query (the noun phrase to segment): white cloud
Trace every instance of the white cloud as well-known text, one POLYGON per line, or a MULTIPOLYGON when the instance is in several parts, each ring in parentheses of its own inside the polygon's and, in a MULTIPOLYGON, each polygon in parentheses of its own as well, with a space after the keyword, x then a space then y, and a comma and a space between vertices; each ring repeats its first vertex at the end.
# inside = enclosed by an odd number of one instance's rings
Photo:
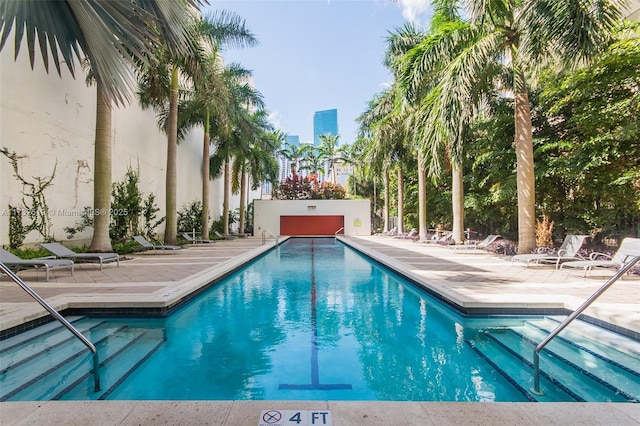
POLYGON ((408 21, 414 24, 424 24, 428 14, 430 14, 431 10, 431 4, 430 0, 395 0, 395 2, 399 4, 402 9, 402 13, 404 18, 408 21))
POLYGON ((277 129, 281 129, 282 128, 281 123, 281 119, 282 117, 280 112, 276 111, 269 111, 268 117, 268 121, 277 129))

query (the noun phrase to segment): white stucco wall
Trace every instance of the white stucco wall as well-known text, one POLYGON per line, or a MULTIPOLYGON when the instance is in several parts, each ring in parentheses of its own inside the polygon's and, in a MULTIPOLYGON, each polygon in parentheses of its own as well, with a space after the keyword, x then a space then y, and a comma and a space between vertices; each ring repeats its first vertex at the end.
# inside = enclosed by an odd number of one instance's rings
MULTIPOLYGON (((95 130, 95 87, 86 87, 84 72, 77 67, 75 81, 64 67, 61 79, 51 63, 49 75, 45 71, 38 51, 36 55, 36 67, 31 70, 25 45, 14 63, 11 39, 0 54, 0 146, 25 157, 19 163, 19 172, 29 181, 35 181, 34 177, 50 176, 56 166, 54 182, 45 192, 46 201, 52 212, 53 233, 57 240, 67 240, 63 227, 76 225, 78 218, 57 212, 79 210, 93 205, 93 150, 95 130)), ((113 149, 112 154, 112 178, 114 182, 122 180, 128 166, 140 169, 140 190, 145 194, 155 193, 159 218, 165 215, 166 136, 159 131, 153 110, 142 110, 135 100, 130 106, 115 108, 112 120, 113 149)), ((203 129, 194 129, 178 147, 178 170, 177 206, 179 210, 185 205, 201 198, 201 161, 203 129)), ((9 160, 0 154, 0 214, 0 235, 0 246, 9 243, 7 205, 22 207, 22 185, 14 176, 9 160)), ((222 179, 210 184, 210 220, 217 220, 222 212, 222 179)), ((24 243, 40 242, 42 237, 36 232, 30 232, 24 243)), ((92 237, 90 229, 77 236, 80 243, 92 237)), ((230 204, 232 210, 239 206, 239 198, 233 195, 230 204)), ((162 225, 157 230, 162 236, 162 225)))
POLYGON ((276 235, 280 235, 280 215, 344 215, 344 234, 350 236, 362 236, 371 235, 370 200, 256 200, 254 204, 254 235, 259 236, 264 229, 276 235))

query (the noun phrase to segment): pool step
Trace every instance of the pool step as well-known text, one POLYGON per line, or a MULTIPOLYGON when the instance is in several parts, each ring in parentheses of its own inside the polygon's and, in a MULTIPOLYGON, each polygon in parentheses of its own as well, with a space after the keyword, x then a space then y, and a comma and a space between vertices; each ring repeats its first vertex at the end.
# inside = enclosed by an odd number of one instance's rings
MULTIPOLYGON (((544 395, 538 395, 531 391, 533 384, 533 351, 537 344, 545 338, 558 323, 552 317, 539 321, 527 321, 523 325, 494 329, 486 329, 468 344, 500 373, 512 379, 515 385, 529 398, 539 401, 636 402, 640 401, 640 358, 634 354, 636 342, 629 340, 628 350, 621 350, 589 337, 593 335, 607 339, 600 328, 582 323, 580 326, 582 333, 566 329, 548 344, 540 354, 540 381, 544 395)), ((609 332, 608 333, 620 343, 620 337, 609 332)))
POLYGON ((73 318, 74 326, 95 345, 99 355, 101 388, 99 392, 94 391, 93 357, 89 349, 65 328, 54 325, 49 325, 3 340, 0 345, 0 401, 27 400, 37 401, 56 400, 94 400, 107 398, 117 385, 165 342, 162 330, 132 326, 114 321, 107 322, 100 319, 73 318))

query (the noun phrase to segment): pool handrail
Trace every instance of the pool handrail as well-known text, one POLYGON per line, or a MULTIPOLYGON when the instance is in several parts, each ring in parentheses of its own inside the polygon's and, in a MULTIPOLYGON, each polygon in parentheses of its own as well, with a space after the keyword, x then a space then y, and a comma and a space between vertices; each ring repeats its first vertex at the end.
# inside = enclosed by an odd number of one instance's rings
POLYGON ((534 385, 530 390, 537 395, 544 395, 544 393, 540 388, 540 353, 542 349, 566 327, 585 310, 601 295, 619 279, 631 269, 636 263, 640 261, 640 256, 634 256, 628 261, 624 263, 624 265, 581 305, 549 334, 545 339, 538 344, 534 350, 533 356, 534 372, 534 385))
POLYGON ((275 238, 276 246, 278 246, 278 236, 277 236, 273 233, 270 231, 266 229, 265 229, 263 230, 262 231, 262 244, 263 246, 266 242, 266 234, 269 234, 275 238))
POLYGON ((93 363, 94 389, 95 392, 100 391, 99 362, 98 352, 95 346, 71 324, 55 309, 44 299, 4 264, 5 263, 0 262, 0 270, 10 278, 23 289, 46 310, 58 321, 70 331, 74 335, 85 344, 92 353, 93 363))
POLYGON ((339 232, 344 230, 344 227, 341 227, 341 228, 337 230, 337 231, 333 234, 337 236, 339 232))

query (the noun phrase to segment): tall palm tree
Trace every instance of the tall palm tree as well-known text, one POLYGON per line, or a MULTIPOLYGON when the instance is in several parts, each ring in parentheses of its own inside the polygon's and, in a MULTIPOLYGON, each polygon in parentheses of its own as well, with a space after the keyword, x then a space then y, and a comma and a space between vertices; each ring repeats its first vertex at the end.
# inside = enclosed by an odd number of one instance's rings
MULTIPOLYGON (((441 93, 440 78, 437 72, 426 74, 420 72, 420 49, 425 45, 432 45, 454 28, 462 24, 455 6, 456 0, 436 0, 432 2, 435 9, 430 28, 419 43, 403 53, 394 63, 398 77, 398 83, 405 99, 411 106, 411 118, 408 123, 414 139, 418 144, 418 169, 419 181, 424 182, 426 172, 425 162, 429 163, 428 172, 430 176, 439 177, 441 172, 441 157, 447 157, 452 168, 452 241, 461 243, 464 239, 464 203, 462 162, 462 145, 463 129, 467 129, 472 113, 464 108, 473 108, 473 102, 456 98, 451 99, 441 93), (441 107, 446 102, 446 108, 441 107)), ((420 217, 426 214, 426 204, 420 203, 420 217)), ((426 193, 424 184, 419 184, 420 198, 426 193)))
MULTIPOLYGON (((360 130, 361 135, 369 140, 370 144, 363 149, 363 162, 371 164, 370 172, 378 175, 382 174, 387 180, 389 172, 395 169, 399 178, 398 185, 398 221, 397 228, 398 232, 403 232, 403 206, 404 202, 402 189, 404 172, 400 170, 404 167, 405 160, 410 154, 410 148, 407 144, 407 128, 404 124, 405 116, 396 107, 396 102, 398 95, 398 86, 394 84, 390 88, 375 96, 369 104, 368 109, 359 116, 360 130)), ((390 212, 386 201, 386 215, 390 212)), ((388 191, 385 195, 385 200, 389 201, 388 191)), ((388 227, 388 217, 385 221, 388 227)), ((387 184, 384 189, 389 189, 387 184)))
POLYGON ((338 159, 338 143, 339 135, 333 135, 329 133, 318 136, 321 142, 319 149, 321 151, 323 156, 326 160, 326 164, 330 172, 331 178, 331 183, 337 183, 336 173, 335 168, 335 164, 338 159))
MULTIPOLYGON (((620 11, 613 1, 594 0, 563 2, 547 0, 469 0, 465 2, 470 20, 468 24, 453 27, 438 40, 426 40, 415 50, 423 53, 415 61, 417 71, 412 74, 417 77, 437 73, 440 77, 441 95, 445 97, 441 104, 450 106, 465 100, 474 100, 475 106, 480 107, 478 92, 511 88, 514 100, 515 132, 514 142, 517 164, 519 253, 529 253, 535 246, 535 191, 532 129, 528 90, 529 82, 541 67, 554 61, 565 66, 574 66, 587 59, 602 47, 621 17, 620 11), (484 84, 490 80, 498 83, 498 87, 484 84)), ((450 115, 452 120, 460 120, 459 114, 451 113, 455 108, 442 107, 442 112, 450 115)))
POLYGON ((216 151, 210 160, 210 173, 213 178, 222 175, 224 182, 223 205, 224 231, 226 236, 229 232, 229 202, 231 187, 231 160, 236 156, 244 157, 251 149, 261 130, 252 117, 251 109, 263 108, 264 102, 261 94, 249 84, 251 72, 236 65, 232 65, 227 68, 224 77, 232 99, 225 106, 225 113, 228 118, 227 124, 229 131, 219 132, 215 135, 216 151))
POLYGON ((231 187, 233 193, 240 193, 239 233, 245 233, 245 215, 249 185, 248 184, 249 179, 253 182, 252 189, 256 189, 263 181, 277 182, 278 166, 275 158, 275 154, 282 143, 282 133, 275 131, 273 125, 268 122, 267 110, 261 109, 256 111, 250 116, 253 126, 249 129, 250 133, 244 136, 249 141, 248 150, 237 150, 234 158, 232 170, 231 187))
POLYGON ((152 106, 158 110, 165 110, 168 101, 168 113, 166 124, 160 126, 167 134, 166 203, 166 222, 164 239, 166 244, 177 244, 177 208, 176 204, 177 170, 178 116, 179 85, 180 79, 186 80, 196 87, 203 78, 202 65, 208 60, 206 52, 222 45, 253 46, 258 42, 253 35, 246 27, 244 20, 232 13, 223 11, 217 14, 202 17, 193 23, 193 44, 198 46, 188 55, 177 55, 161 47, 157 50, 162 60, 144 72, 140 80, 140 101, 143 106, 152 106))
POLYGON ((124 104, 130 102, 135 80, 132 70, 136 61, 148 63, 154 56, 156 45, 163 41, 172 51, 188 50, 187 23, 200 0, 187 0, 175 2, 148 1, 143 3, 137 2, 135 8, 132 0, 118 0, 102 4, 86 0, 46 2, 36 0, 0 1, 0 51, 4 45, 15 24, 15 55, 18 55, 23 35, 26 34, 31 66, 33 69, 35 39, 37 35, 45 69, 49 71, 49 48, 56 70, 61 74, 60 62, 65 62, 71 75, 75 75, 75 58, 85 58, 96 85, 97 99, 94 180, 94 211, 100 212, 94 218, 94 226, 91 251, 112 251, 109 235, 111 183, 111 121, 112 103, 124 104))

